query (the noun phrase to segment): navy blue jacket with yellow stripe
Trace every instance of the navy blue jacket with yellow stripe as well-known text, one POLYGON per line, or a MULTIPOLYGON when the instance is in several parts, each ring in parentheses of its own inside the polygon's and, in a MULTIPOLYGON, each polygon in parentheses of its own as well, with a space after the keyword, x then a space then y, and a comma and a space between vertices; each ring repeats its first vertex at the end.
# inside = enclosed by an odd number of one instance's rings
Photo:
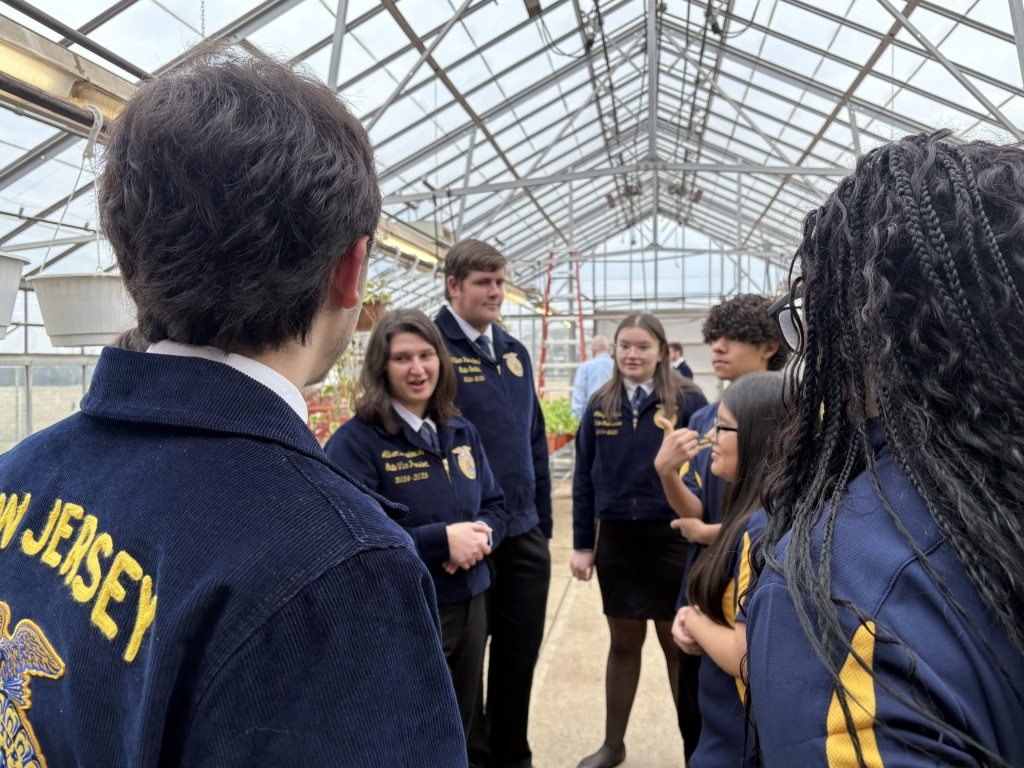
MULTIPOLYGON (((887 446, 882 424, 869 420, 869 432, 876 454, 876 478, 899 523, 885 509, 866 470, 850 482, 834 523, 831 562, 831 590, 835 600, 848 601, 851 609, 840 608, 840 620, 856 654, 838 658, 865 764, 870 767, 999 766, 991 755, 1000 756, 1006 765, 1024 766, 1024 661, 985 606, 920 495, 898 465, 887 446), (929 574, 897 525, 907 531, 971 621, 967 621, 929 574), (917 713, 911 703, 926 708, 934 720, 917 713), (860 622, 852 609, 865 614, 865 623, 860 622)), ((803 633, 785 578, 767 567, 746 604, 749 674, 754 716, 766 768, 797 765, 850 766, 859 764, 832 681, 803 633)), ((824 511, 811 536, 814 567, 819 567, 825 520, 824 511)), ((779 544, 776 556, 788 558, 788 534, 779 544)), ((812 626, 818 626, 814 608, 805 598, 812 626)))
MULTIPOLYGON (((591 399, 576 435, 577 456, 573 484, 574 550, 593 550, 595 541, 595 519, 669 521, 678 518, 666 498, 653 462, 663 441, 664 432, 654 419, 662 415, 660 402, 655 393, 645 396, 635 423, 631 404, 623 386, 620 414, 605 414, 598 405, 596 396, 591 399)), ((686 387, 678 390, 677 397, 676 425, 686 425, 695 411, 707 403, 699 389, 686 387)))
POLYGON ((455 574, 448 574, 441 565, 450 558, 446 528, 449 524, 476 521, 486 523, 492 530, 492 549, 504 538, 507 523, 503 493, 494 478, 476 429, 464 417, 455 417, 437 427, 441 451, 436 451, 403 420, 395 415, 402 431, 392 435, 381 426, 356 418, 349 420, 332 436, 324 449, 329 459, 344 468, 370 489, 409 508, 409 513, 399 522, 412 538, 434 581, 439 606, 466 601, 485 591, 490 585, 489 569, 482 561, 468 570, 459 569, 455 574))
POLYGON ((448 307, 444 307, 434 319, 443 336, 457 374, 458 388, 455 402, 462 413, 478 430, 495 476, 505 495, 505 507, 508 514, 507 536, 518 536, 538 525, 547 538, 552 536, 551 486, 544 418, 534 387, 534 381, 528 352, 522 344, 497 326, 493 326, 494 361, 487 360, 465 335, 448 307))
POLYGON ((0 744, 20 743, 25 765, 250 768, 254 766, 467 766, 459 713, 442 651, 433 585, 408 536, 390 517, 405 510, 362 489, 327 459, 305 423, 275 392, 220 362, 106 348, 80 412, 26 439, 0 458, 0 744))

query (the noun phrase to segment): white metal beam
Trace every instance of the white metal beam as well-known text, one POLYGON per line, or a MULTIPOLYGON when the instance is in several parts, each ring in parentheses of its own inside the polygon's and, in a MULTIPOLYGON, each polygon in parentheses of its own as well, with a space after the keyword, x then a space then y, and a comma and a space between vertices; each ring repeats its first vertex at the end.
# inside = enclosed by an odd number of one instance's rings
POLYGON ((653 160, 657 158, 657 148, 656 144, 657 132, 658 76, 657 8, 659 0, 647 0, 647 45, 648 79, 648 157, 653 160))
POLYGON ((1014 37, 1023 81, 1024 79, 1024 0, 1009 0, 1010 11, 1014 37))
POLYGON ((336 15, 336 23, 331 45, 331 55, 328 73, 328 85, 332 90, 337 88, 337 83, 344 38, 346 30, 346 21, 348 0, 339 0, 336 15))

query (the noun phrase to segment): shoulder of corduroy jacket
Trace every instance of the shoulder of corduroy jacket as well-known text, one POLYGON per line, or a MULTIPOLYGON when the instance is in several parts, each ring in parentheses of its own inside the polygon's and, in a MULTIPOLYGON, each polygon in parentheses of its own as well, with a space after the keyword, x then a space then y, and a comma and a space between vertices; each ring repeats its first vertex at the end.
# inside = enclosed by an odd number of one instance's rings
MULTIPOLYGON (((305 653, 303 635, 281 638, 301 643, 290 649, 267 640, 280 616, 301 624, 311 600, 358 600, 345 608, 363 616, 367 604, 386 606, 400 593, 417 615, 405 623, 406 631, 419 634, 417 659, 430 674, 443 672, 432 586, 407 534, 388 515, 401 516, 406 510, 361 486, 326 457, 307 426, 276 393, 221 362, 108 349, 103 352, 81 412, 29 438, 0 458, 0 491, 10 503, 18 493, 26 510, 0 504, 0 598, 2 615, 31 622, 60 663, 61 674, 32 678, 30 721, 50 764, 162 765, 202 723, 195 720, 208 689, 236 699, 240 712, 253 692, 224 680, 221 673, 241 649, 259 647, 263 653, 305 653), (391 583, 367 573, 353 593, 330 574, 358 562, 389 570, 391 583)), ((423 705, 434 710, 441 727, 430 751, 460 731, 452 697, 442 683, 423 705)), ((353 755, 377 749, 360 740, 374 738, 372 728, 353 742, 353 755)), ((370 650, 351 643, 348 652, 372 658, 370 650)), ((287 733, 291 709, 275 715, 287 733)), ((296 678, 291 685, 298 691, 309 683, 296 678)))

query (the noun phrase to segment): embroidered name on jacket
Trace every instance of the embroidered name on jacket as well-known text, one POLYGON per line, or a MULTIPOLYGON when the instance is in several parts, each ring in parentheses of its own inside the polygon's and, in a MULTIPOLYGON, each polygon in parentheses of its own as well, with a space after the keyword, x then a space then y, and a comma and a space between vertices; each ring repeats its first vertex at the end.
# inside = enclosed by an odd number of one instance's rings
POLYGON ((46 762, 26 713, 31 706, 30 675, 57 679, 64 675, 65 665, 40 628, 32 621, 25 619, 19 621, 12 634, 8 633, 11 614, 8 604, 0 601, 0 752, 4 768, 46 768, 46 762))
MULTIPOLYGON (((123 659, 130 664, 136 657, 145 635, 155 617, 157 598, 152 577, 144 572, 137 560, 124 550, 115 552, 114 541, 109 533, 99 531, 99 522, 96 516, 89 514, 79 505, 57 499, 52 507, 43 529, 37 533, 27 528, 15 543, 24 555, 35 558, 51 568, 70 590, 70 596, 78 603, 91 604, 90 621, 107 640, 114 641, 121 629, 106 612, 111 601, 124 602, 130 582, 138 583, 136 619, 123 653, 123 659)), ((17 494, 0 493, 0 550, 7 551, 23 521, 32 498, 29 492, 20 500, 17 494)))

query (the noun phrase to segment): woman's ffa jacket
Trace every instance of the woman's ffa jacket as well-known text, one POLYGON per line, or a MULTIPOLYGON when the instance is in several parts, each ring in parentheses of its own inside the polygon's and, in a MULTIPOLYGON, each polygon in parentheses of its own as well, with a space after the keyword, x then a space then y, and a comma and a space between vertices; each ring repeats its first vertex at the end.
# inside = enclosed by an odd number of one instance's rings
MULTIPOLYGON (((722 504, 725 481, 711 472, 712 454, 711 434, 717 417, 719 403, 715 402, 705 406, 694 413, 687 427, 700 435, 698 454, 681 468, 681 477, 688 489, 701 500, 703 511, 703 522, 710 524, 722 523, 722 504)), ((687 575, 697 558, 706 548, 706 545, 691 541, 688 551, 685 571, 687 575)), ((677 609, 687 603, 686 586, 685 577, 677 603, 677 609)))
POLYGON ((447 306, 438 313, 435 322, 443 336, 457 374, 458 388, 455 402, 462 413, 477 429, 498 483, 505 495, 505 506, 508 516, 507 537, 518 536, 538 525, 547 538, 552 536, 551 487, 546 434, 543 415, 536 395, 529 356, 524 346, 497 326, 493 326, 494 361, 488 360, 465 335, 447 306))
POLYGON ((248 376, 216 361, 105 348, 80 412, 26 439, 0 458, 0 744, 17 744, 19 765, 81 766, 343 766, 396 765, 467 766, 460 716, 442 650, 433 585, 408 536, 380 507, 399 517, 403 509, 366 491, 327 459, 307 426, 277 394, 248 376))
POLYGON ((451 418, 446 425, 437 425, 441 452, 434 450, 403 420, 395 416, 403 431, 393 435, 381 427, 358 418, 349 419, 332 437, 325 448, 328 458, 349 472, 370 489, 410 509, 400 523, 411 536, 418 552, 433 577, 439 606, 468 600, 490 587, 490 576, 486 563, 481 561, 468 570, 459 569, 454 575, 448 574, 441 565, 450 558, 446 527, 454 523, 480 521, 492 528, 492 547, 497 547, 505 534, 507 520, 502 491, 495 481, 475 427, 463 417, 451 418))
MULTIPOLYGON (((851 482, 833 526, 831 588, 834 597, 848 602, 869 618, 862 625, 848 609, 839 615, 856 655, 847 655, 839 673, 852 697, 849 704, 866 766, 963 766, 1024 765, 1024 662, 986 608, 923 501, 887 449, 883 427, 873 419, 868 428, 876 451, 876 477, 891 509, 983 636, 979 635, 933 581, 877 495, 867 471, 851 482), (953 732, 953 727, 1002 760, 1003 764, 953 732), (928 709, 941 726, 915 711, 906 701, 928 709)), ((803 633, 784 577, 767 567, 746 606, 750 685, 755 720, 766 767, 804 765, 841 766, 858 765, 832 681, 803 633)), ((824 511, 812 538, 814 566, 819 564, 825 516, 824 511)), ((779 544, 778 557, 786 558, 788 536, 779 544)), ((813 626, 817 621, 812 604, 805 600, 813 626)))
MULTIPOLYGON (((753 756, 754 734, 747 731, 747 719, 744 707, 745 687, 743 682, 722 670, 706 652, 700 664, 698 697, 702 726, 698 745, 688 764, 691 768, 737 768, 757 765, 753 756)), ((742 609, 750 596, 746 592, 751 583, 750 551, 767 524, 763 511, 758 511, 748 520, 731 551, 728 571, 729 583, 723 596, 723 614, 731 627, 746 620, 742 609)))
MULTIPOLYGON (((677 516, 668 503, 653 463, 663 441, 663 430, 654 420, 664 414, 656 394, 647 395, 635 417, 623 385, 621 413, 605 414, 600 408, 595 397, 591 399, 576 435, 577 456, 573 484, 574 550, 593 550, 595 542, 595 519, 624 520, 675 520, 677 516)), ((680 388, 677 395, 676 424, 686 424, 694 412, 707 402, 698 389, 680 388)))

